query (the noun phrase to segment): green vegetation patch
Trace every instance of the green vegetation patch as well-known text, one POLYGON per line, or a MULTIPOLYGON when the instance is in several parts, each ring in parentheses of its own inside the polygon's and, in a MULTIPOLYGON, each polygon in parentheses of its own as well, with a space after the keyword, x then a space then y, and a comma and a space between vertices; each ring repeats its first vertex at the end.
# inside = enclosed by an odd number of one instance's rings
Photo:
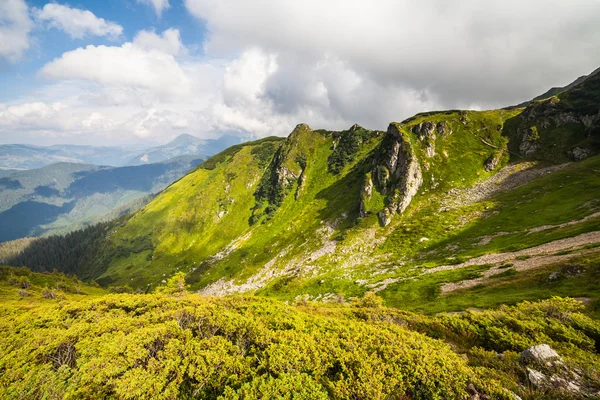
MULTIPOLYGON (((214 299, 195 296, 137 295, 121 294, 88 301, 64 301, 59 304, 48 301, 26 312, 0 319, 0 397, 5 398, 38 398, 51 393, 53 397, 100 398, 146 398, 159 399, 186 398, 221 399, 288 397, 313 399, 384 398, 441 399, 464 397, 468 381, 485 390, 502 393, 492 382, 484 383, 477 371, 468 367, 466 361, 443 343, 393 324, 377 324, 333 318, 305 312, 267 299, 249 298, 214 299)), ((0 316, 7 312, 0 307, 0 316)))

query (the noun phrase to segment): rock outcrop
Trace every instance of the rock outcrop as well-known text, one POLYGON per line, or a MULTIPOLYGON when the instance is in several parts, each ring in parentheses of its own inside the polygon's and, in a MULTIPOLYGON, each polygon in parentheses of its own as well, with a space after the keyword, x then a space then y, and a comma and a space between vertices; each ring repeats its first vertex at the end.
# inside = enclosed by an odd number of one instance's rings
POLYGON ((587 387, 581 376, 581 371, 574 370, 570 368, 564 363, 562 358, 556 351, 546 344, 540 344, 531 347, 522 352, 520 358, 521 363, 526 366, 526 375, 529 382, 532 386, 539 390, 549 390, 580 398, 597 398, 598 394, 594 390, 587 387))
POLYGON ((485 162, 484 165, 484 169, 488 172, 490 172, 496 169, 500 163, 504 155, 504 151, 498 151, 490 156, 485 162))
POLYGON ((429 138, 435 140, 435 135, 434 133, 436 129, 436 123, 425 121, 417 125, 412 128, 412 132, 416 134, 419 140, 423 140, 429 138))
POLYGON ((541 144, 539 140, 540 139, 539 134, 537 128, 534 126, 526 129, 522 134, 522 139, 521 143, 519 147, 519 154, 524 157, 531 156, 541 148, 541 144))
POLYGON ((437 124, 437 132, 443 137, 451 135, 453 131, 450 125, 447 121, 442 121, 437 124))
POLYGON ((547 344, 538 344, 540 345, 533 346, 527 349, 522 352, 520 358, 523 363, 528 364, 532 363, 543 364, 547 362, 558 361, 562 361, 562 360, 558 353, 554 350, 547 344))
MULTIPOLYGON (((371 173, 377 189, 383 194, 387 195, 387 207, 378 213, 381 224, 385 226, 389 224, 392 216, 405 210, 417 193, 423 182, 422 171, 411 144, 409 137, 399 129, 395 123, 389 125, 386 138, 382 143, 378 153, 374 159, 371 173)), ((427 137, 434 135, 435 125, 431 123, 423 123, 412 129, 418 136, 427 137)), ((368 181, 363 188, 363 193, 367 192, 368 181)))
POLYGON ((426 144, 425 153, 428 158, 434 157, 436 153, 435 151, 436 131, 443 135, 447 135, 451 133, 449 126, 445 121, 438 124, 428 121, 423 122, 412 127, 412 132, 416 134, 418 139, 426 144))
POLYGON ((373 186, 373 182, 371 176, 371 174, 367 174, 365 181, 361 190, 360 211, 359 211, 361 219, 362 218, 366 217, 368 213, 367 211, 366 202, 370 200, 372 196, 373 186))

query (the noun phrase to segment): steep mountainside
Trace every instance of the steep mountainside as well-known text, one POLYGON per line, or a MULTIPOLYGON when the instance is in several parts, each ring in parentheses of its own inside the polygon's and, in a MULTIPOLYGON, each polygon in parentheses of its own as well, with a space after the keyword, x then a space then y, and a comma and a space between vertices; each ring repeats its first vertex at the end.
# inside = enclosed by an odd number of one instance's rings
POLYGON ((150 200, 152 194, 156 193, 183 175, 203 160, 196 157, 185 156, 164 163, 127 167, 100 167, 92 165, 68 163, 60 163, 33 170, 17 171, 0 178, 0 242, 24 237, 70 231, 96 222, 102 219, 111 219, 123 213, 134 211, 150 200))
POLYGON ((192 288, 206 294, 254 293, 289 300, 306 297, 324 301, 360 295, 375 290, 392 306, 430 312, 459 309, 548 297, 554 293, 585 298, 592 303, 598 299, 600 224, 600 116, 600 74, 596 74, 555 97, 532 102, 526 107, 487 111, 453 111, 421 113, 400 123, 391 123, 386 132, 370 131, 356 125, 343 132, 316 131, 301 123, 285 140, 271 138, 236 146, 210 159, 165 190, 150 203, 114 229, 104 242, 100 265, 81 265, 81 270, 103 271, 96 281, 102 284, 126 284, 140 288, 158 285, 181 270, 192 288))

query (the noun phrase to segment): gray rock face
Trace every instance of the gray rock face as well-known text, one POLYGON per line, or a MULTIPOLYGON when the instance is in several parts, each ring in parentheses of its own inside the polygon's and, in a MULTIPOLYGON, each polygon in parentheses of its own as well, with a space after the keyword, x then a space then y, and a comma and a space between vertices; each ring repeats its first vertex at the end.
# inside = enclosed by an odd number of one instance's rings
POLYGON ((519 147, 519 152, 521 156, 526 157, 532 155, 540 149, 541 145, 538 140, 537 133, 533 128, 528 128, 523 134, 522 141, 519 147))
POLYGON ((557 113, 556 115, 552 116, 552 119, 556 126, 561 126, 569 124, 577 124, 581 122, 581 121, 575 114, 567 112, 563 112, 561 113, 557 113))
MULTIPOLYGON (((389 204, 386 215, 380 214, 381 223, 385 226, 391 222, 391 216, 397 213, 402 213, 408 206, 418 191, 423 182, 422 172, 408 138, 404 137, 395 125, 392 123, 388 129, 388 133, 393 139, 391 149, 388 153, 389 159, 385 164, 389 167, 390 179, 392 187, 389 191, 390 195, 388 198, 389 204)), ((425 128, 427 132, 433 131, 434 125, 429 125, 425 128)))
POLYGON ((444 137, 447 136, 451 135, 453 131, 449 124, 445 121, 443 121, 437 124, 437 133, 444 137))
POLYGON ((562 360, 558 353, 554 350, 547 344, 539 344, 531 347, 522 352, 520 357, 522 362, 526 364, 536 363, 538 364, 542 364, 548 361, 560 361, 562 360))
MULTIPOLYGON (((395 124, 390 124, 386 138, 373 161, 372 174, 372 181, 367 180, 363 186, 362 195, 371 194, 374 186, 380 193, 388 195, 388 206, 378 214, 381 223, 384 227, 389 224, 393 215, 404 211, 417 193, 423 182, 421 167, 415 155, 409 138, 402 133, 395 124)), ((425 132, 434 132, 435 125, 426 125, 425 132)), ((364 210, 364 204, 361 203, 361 209, 364 210)))
POLYGON ((367 177, 363 186, 361 190, 360 209, 360 217, 363 218, 367 216, 367 212, 365 202, 371 199, 372 196, 373 184, 371 177, 367 177))
POLYGON ((496 169, 502 159, 504 153, 501 151, 499 151, 490 156, 485 162, 484 165, 484 169, 488 172, 490 172, 496 169))
POLYGON ((429 138, 435 140, 435 135, 434 133, 436 129, 436 123, 425 121, 417 125, 412 128, 412 132, 416 134, 420 140, 424 140, 425 138, 429 138))
POLYGON ((393 174, 397 167, 398 159, 398 158, 400 154, 400 142, 396 140, 397 141, 394 141, 388 153, 388 159, 385 161, 388 171, 393 174))
POLYGON ((580 161, 592 155, 594 153, 590 150, 585 148, 578 147, 575 147, 575 148, 568 152, 568 156, 575 161, 580 161))

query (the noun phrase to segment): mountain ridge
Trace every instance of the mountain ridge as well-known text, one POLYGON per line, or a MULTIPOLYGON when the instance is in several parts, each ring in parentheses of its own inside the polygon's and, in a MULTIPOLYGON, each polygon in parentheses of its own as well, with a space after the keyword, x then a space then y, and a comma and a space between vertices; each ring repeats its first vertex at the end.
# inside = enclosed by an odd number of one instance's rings
MULTIPOLYGON (((573 260, 582 255, 581 246, 594 245, 593 238, 585 233, 600 229, 595 200, 600 184, 594 172, 599 162, 599 75, 594 75, 555 97, 530 103, 525 107, 483 111, 454 110, 422 113, 389 125, 387 132, 373 131, 355 125, 344 131, 314 130, 300 123, 287 139, 268 138, 235 146, 209 159, 163 191, 154 200, 114 228, 113 233, 102 242, 103 253, 94 276, 101 285, 126 284, 140 288, 156 285, 181 270, 193 289, 205 294, 224 295, 243 292, 291 300, 305 296, 319 300, 358 296, 375 289, 389 304, 406 308, 455 310, 462 308, 461 296, 468 297, 475 288, 466 282, 478 278, 490 288, 473 303, 496 304, 489 295, 499 283, 527 282, 521 272, 542 261, 536 252, 529 263, 513 259, 508 253, 572 237, 578 245, 556 250, 571 252, 573 260), (464 262, 492 252, 507 254, 509 274, 504 275, 500 263, 475 265, 464 262), (579 196, 564 200, 569 192, 579 196)), ((543 291, 520 291, 518 299, 536 299, 543 291)), ((572 292, 588 295, 593 283, 588 281, 572 292)), ((539 266, 540 273, 556 268, 551 262, 539 266)))

